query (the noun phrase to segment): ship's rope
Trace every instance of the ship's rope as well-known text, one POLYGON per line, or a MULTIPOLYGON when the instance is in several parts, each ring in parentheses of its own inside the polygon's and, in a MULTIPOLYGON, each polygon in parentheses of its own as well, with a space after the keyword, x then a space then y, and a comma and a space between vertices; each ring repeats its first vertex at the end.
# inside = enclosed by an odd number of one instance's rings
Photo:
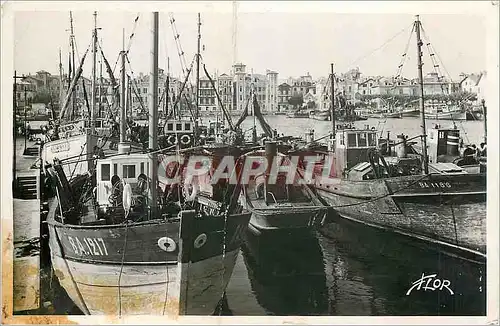
MULTIPOLYGON (((80 158, 75 164, 75 165, 72 172, 70 176, 70 179, 72 179, 76 170, 76 169, 78 165, 81 161, 80 158)), ((83 151, 85 150, 87 142, 86 141, 82 147, 82 149, 79 156, 81 158, 83 155, 83 151)))
POLYGON ((127 56, 129 52, 132 44, 133 39, 140 15, 140 13, 138 13, 134 21, 134 23, 133 27, 132 32, 129 37, 129 40, 126 52, 126 54, 127 56))
POLYGON ((145 106, 142 100, 142 97, 139 96, 137 90, 139 88, 137 84, 137 79, 134 75, 134 72, 131 65, 131 64, 127 54, 125 57, 125 58, 130 70, 131 78, 131 79, 133 82, 132 88, 137 98, 138 96, 140 106, 143 111, 146 111, 145 106), (135 90, 134 88, 135 85, 135 90))
POLYGON ((122 310, 121 291, 121 279, 123 271, 125 255, 128 239, 128 223, 127 219, 129 211, 127 209, 125 212, 125 231, 124 246, 123 244, 121 263, 119 275, 118 280, 118 289, 119 309, 119 316, 123 315, 122 314, 122 310))
POLYGON ((357 63, 365 59, 373 54, 378 51, 382 49, 388 44, 391 42, 408 29, 413 26, 414 26, 414 23, 413 22, 410 26, 406 27, 391 37, 380 46, 371 51, 367 54, 360 57, 355 60, 350 64, 349 63, 348 67, 352 67, 353 66, 357 63))
MULTIPOLYGON (((180 61, 181 67, 182 72, 184 76, 189 75, 189 73, 192 69, 192 65, 191 64, 191 68, 188 69, 184 51, 182 47, 182 45, 180 41, 180 34, 177 29, 175 22, 175 19, 172 12, 170 12, 169 15, 169 19, 172 29, 173 36, 176 44, 177 53, 180 61)), ((192 91, 193 90, 193 86, 191 80, 188 87, 188 91, 192 91)), ((196 59, 196 54, 195 57, 196 59)))
MULTIPOLYGON (((168 251, 166 251, 166 277, 165 292, 165 296, 164 300, 163 309, 162 315, 165 315, 165 313, 168 297, 169 288, 170 284, 169 275, 168 254, 168 251)), ((168 228, 166 228, 166 236, 168 236, 168 228)))
MULTIPOLYGON (((225 264, 227 237, 227 222, 230 208, 232 207, 232 203, 236 193, 237 189, 240 189, 238 183, 233 189, 229 199, 229 204, 225 207, 224 216, 224 228, 223 237, 222 260, 222 266, 223 270, 221 276, 221 288, 225 289, 224 288, 224 278, 226 267, 225 269, 225 264)), ((220 301, 221 305, 219 310, 218 308, 218 314, 221 315, 222 313, 222 305, 226 291, 222 291, 220 301)), ((223 198, 224 202, 226 202, 229 188, 230 187, 226 187, 223 198)), ((231 171, 231 174, 229 180, 231 180, 235 173, 236 167, 231 171)), ((236 162, 237 166, 239 163, 240 159, 239 157, 236 162)), ((235 176, 239 179, 240 176, 235 176)))

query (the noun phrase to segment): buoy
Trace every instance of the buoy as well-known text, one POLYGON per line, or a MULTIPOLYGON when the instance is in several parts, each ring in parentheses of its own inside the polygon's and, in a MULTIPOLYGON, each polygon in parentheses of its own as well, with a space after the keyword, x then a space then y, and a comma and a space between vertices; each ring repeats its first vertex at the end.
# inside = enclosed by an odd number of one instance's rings
POLYGON ((190 143, 191 141, 191 137, 188 135, 183 135, 180 139, 181 144, 186 145, 190 143))
POLYGON ((168 143, 172 145, 176 145, 178 141, 177 137, 175 136, 177 135, 170 135, 167 140, 168 143))
POLYGON ((201 248, 206 242, 207 240, 207 235, 205 233, 201 233, 203 234, 198 235, 194 242, 194 247, 197 249, 201 248))
POLYGON ((172 252, 176 250, 176 244, 174 240, 168 237, 163 237, 159 239, 157 243, 159 247, 163 250, 167 252, 172 252))
POLYGON ((130 185, 131 184, 125 184, 123 191, 122 200, 123 198, 123 207, 125 211, 129 211, 131 207, 132 201, 132 189, 130 185))
POLYGON ((184 186, 185 197, 185 201, 193 201, 196 197, 198 191, 197 186, 197 185, 193 183, 191 184, 192 188, 190 192, 189 188, 189 184, 185 183, 184 186))

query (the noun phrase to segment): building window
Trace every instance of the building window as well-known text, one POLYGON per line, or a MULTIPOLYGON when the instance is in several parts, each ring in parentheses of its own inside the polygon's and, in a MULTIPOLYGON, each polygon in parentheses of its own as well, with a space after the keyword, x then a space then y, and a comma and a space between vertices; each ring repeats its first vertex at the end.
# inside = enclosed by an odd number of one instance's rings
POLYGON ((239 99, 240 99, 241 102, 242 100, 242 96, 241 94, 239 99))
POLYGON ((123 178, 135 178, 135 165, 123 165, 123 178))

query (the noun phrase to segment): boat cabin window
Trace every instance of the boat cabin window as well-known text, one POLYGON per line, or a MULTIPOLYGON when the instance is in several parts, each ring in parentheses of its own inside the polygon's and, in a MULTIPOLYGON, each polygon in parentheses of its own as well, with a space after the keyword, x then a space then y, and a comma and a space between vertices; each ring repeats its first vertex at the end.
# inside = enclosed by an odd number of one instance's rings
POLYGON ((116 163, 114 164, 113 165, 113 174, 116 175, 118 174, 118 167, 116 163))
POLYGON ((190 131, 191 129, 191 124, 190 123, 186 123, 185 126, 186 131, 190 131))
POLYGON ((110 164, 101 164, 101 180, 104 181, 110 181, 110 164))
POLYGON ((167 130, 169 131, 173 131, 173 123, 167 123, 167 130))
POLYGON ((367 134, 368 136, 368 146, 376 146, 376 135, 373 133, 369 133, 367 134))
POLYGON ((123 165, 123 178, 135 178, 135 165, 123 165))
POLYGON ((349 134, 348 135, 348 147, 356 147, 356 134, 351 133, 349 134))
POLYGON ((144 162, 141 162, 140 165, 140 173, 143 174, 144 172, 144 162))
POLYGON ((182 129, 182 123, 177 123, 176 125, 176 129, 177 131, 181 131, 182 129))
POLYGON ((367 141, 366 134, 364 133, 360 133, 356 136, 358 137, 358 147, 366 147, 367 145, 367 141))

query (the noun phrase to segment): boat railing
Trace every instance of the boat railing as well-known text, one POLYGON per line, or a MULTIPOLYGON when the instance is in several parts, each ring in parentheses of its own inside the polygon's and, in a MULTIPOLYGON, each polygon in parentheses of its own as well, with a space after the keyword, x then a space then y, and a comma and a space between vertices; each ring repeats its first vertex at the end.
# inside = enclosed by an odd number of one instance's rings
POLYGON ((267 194, 271 195, 275 203, 275 204, 279 204, 278 203, 276 199, 275 196, 272 192, 268 191, 270 192, 267 192, 267 194))

